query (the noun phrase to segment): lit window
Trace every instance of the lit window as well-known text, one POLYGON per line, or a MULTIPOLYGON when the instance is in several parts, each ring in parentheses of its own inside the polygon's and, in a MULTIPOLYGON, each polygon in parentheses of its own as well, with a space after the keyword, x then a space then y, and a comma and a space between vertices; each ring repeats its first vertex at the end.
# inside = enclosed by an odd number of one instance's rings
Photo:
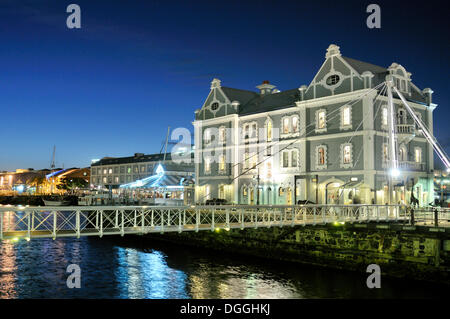
POLYGON ((383 107, 382 110, 382 126, 383 126, 387 127, 388 125, 388 111, 387 107, 383 107))
POLYGON ((351 110, 349 106, 347 106, 343 108, 342 113, 342 126, 347 126, 351 125, 351 110))
POLYGON ((272 121, 269 120, 267 123, 267 133, 266 131, 267 136, 267 140, 268 142, 272 141, 272 121))
POLYGON ((210 158, 205 158, 205 168, 204 168, 206 173, 209 173, 211 168, 211 165, 210 158))
POLYGON ((343 151, 343 162, 344 164, 348 164, 351 163, 351 146, 349 145, 345 145, 343 151))
POLYGON ((289 132, 289 118, 284 118, 283 121, 283 132, 284 134, 288 134, 289 132))
POLYGON ((211 198, 211 193, 210 186, 208 185, 206 185, 205 190, 205 196, 207 200, 211 198))
POLYGON ((284 188, 280 187, 278 191, 278 195, 281 197, 282 196, 284 196, 284 188))
POLYGON ((353 164, 353 157, 352 152, 353 152, 351 143, 347 143, 345 144, 341 144, 341 162, 340 164, 341 168, 352 168, 353 164))
POLYGON ((225 161, 225 155, 220 155, 219 162, 219 170, 221 171, 225 171, 225 166, 226 168, 225 161))
POLYGON ((243 196, 247 196, 248 195, 248 191, 247 186, 243 186, 243 191, 242 189, 243 193, 243 196))
POLYGON ((325 165, 325 151, 323 147, 319 147, 318 152, 318 164, 321 165, 325 165))
POLYGON ((204 131, 204 138, 205 144, 209 144, 211 141, 211 133, 209 129, 208 129, 204 131))
POLYGON ((317 145, 315 151, 316 149, 316 168, 317 170, 326 169, 327 167, 327 147, 324 145, 317 145))
POLYGON ((298 117, 296 116, 295 115, 292 119, 292 128, 293 132, 298 132, 299 128, 298 123, 298 117))
POLYGON ((316 130, 323 131, 327 130, 326 129, 326 111, 324 110, 320 110, 316 111, 316 130))
POLYGON ((388 146, 385 142, 383 145, 383 162, 387 163, 385 162, 387 162, 389 157, 388 156, 388 146))
POLYGON ((219 140, 221 143, 225 143, 226 139, 226 128, 224 127, 220 127, 219 132, 219 140))
POLYGON ((415 162, 420 163, 422 162, 422 153, 421 148, 417 148, 419 147, 415 148, 415 162))
POLYGON ((103 169, 103 175, 106 175, 107 173, 107 169, 103 169))

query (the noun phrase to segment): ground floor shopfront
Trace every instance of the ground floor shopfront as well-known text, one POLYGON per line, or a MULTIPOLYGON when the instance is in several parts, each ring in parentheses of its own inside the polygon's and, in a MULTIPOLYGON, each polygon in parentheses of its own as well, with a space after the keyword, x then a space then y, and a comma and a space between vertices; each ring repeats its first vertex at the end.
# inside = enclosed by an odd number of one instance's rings
MULTIPOLYGON (((296 203, 341 204, 385 204, 390 203, 389 176, 382 172, 373 174, 366 174, 362 172, 358 174, 349 175, 327 174, 315 174, 280 176, 278 180, 263 180, 248 176, 232 181, 225 179, 201 179, 196 188, 196 203, 202 204, 208 199, 218 198, 227 200, 227 202, 235 204, 262 205, 292 205, 296 203)), ((403 174, 392 181, 392 204, 404 204, 409 205, 412 197, 418 200, 420 206, 426 206, 434 200, 434 193, 433 178, 423 173, 403 172, 403 174)))

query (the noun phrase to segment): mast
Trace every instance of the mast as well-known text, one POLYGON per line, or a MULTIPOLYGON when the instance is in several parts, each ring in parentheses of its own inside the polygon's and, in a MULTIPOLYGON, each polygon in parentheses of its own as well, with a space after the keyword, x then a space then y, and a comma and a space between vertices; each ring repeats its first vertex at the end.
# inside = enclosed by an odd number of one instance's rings
POLYGON ((399 176, 397 157, 396 147, 395 120, 393 98, 392 93, 392 89, 394 86, 393 76, 389 75, 386 77, 386 81, 388 100, 388 114, 389 124, 388 122, 389 130, 389 147, 390 170, 388 171, 389 195, 389 204, 394 204, 394 200, 393 177, 399 176))
POLYGON ((164 153, 163 161, 165 161, 167 152, 167 148, 168 142, 170 131, 170 126, 168 126, 168 129, 166 139, 164 153))
POLYGON ((56 145, 54 145, 52 157, 51 164, 50 166, 51 170, 55 168, 55 157, 56 149, 56 145))

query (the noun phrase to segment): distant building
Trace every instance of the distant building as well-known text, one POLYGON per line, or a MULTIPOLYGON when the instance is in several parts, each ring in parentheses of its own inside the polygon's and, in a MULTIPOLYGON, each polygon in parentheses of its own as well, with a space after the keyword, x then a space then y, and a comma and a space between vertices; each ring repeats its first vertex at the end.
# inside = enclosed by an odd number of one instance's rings
MULTIPOLYGON (((433 111, 437 105, 432 103, 432 89, 421 90, 411 81, 411 74, 401 65, 393 63, 387 68, 342 56, 338 45, 329 45, 322 65, 309 84, 281 92, 272 84, 267 81, 258 86, 258 92, 226 87, 217 79, 212 80, 210 92, 201 108, 195 111, 196 189, 196 202, 202 202, 214 198, 225 199, 230 202, 244 204, 292 204, 299 201, 307 201, 326 204, 371 203, 384 204, 389 201, 388 170, 388 120, 387 97, 379 88, 372 90, 390 75, 416 114, 432 132, 433 126, 433 111), (214 137, 215 143, 211 138, 213 131, 220 132, 214 137), (214 160, 209 157, 214 152, 214 160)), ((394 93, 394 102, 400 176, 394 180, 395 203, 410 203, 411 191, 423 206, 434 200, 433 173, 433 150, 402 104, 398 96, 394 93)))
POLYGON ((190 203, 194 198, 194 163, 183 163, 172 160, 171 154, 149 154, 137 153, 133 156, 129 157, 112 158, 110 157, 99 160, 91 164, 91 188, 101 190, 110 190, 115 194, 125 195, 137 200, 150 204, 175 204, 190 203))

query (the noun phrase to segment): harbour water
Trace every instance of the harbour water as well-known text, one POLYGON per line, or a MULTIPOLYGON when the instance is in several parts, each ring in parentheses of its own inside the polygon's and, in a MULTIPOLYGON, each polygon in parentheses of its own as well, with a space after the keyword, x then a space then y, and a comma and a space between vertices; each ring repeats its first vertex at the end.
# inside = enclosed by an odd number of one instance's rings
POLYGON ((34 239, 30 241, 3 241, 0 245, 0 298, 199 298, 435 298, 448 298, 448 287, 427 283, 382 277, 382 289, 368 289, 366 285, 366 274, 362 274, 245 257, 183 247, 171 244, 144 241, 137 235, 129 238, 92 238, 34 239), (69 274, 65 271, 70 264, 78 264, 81 269, 81 288, 69 289, 65 283, 69 274))

